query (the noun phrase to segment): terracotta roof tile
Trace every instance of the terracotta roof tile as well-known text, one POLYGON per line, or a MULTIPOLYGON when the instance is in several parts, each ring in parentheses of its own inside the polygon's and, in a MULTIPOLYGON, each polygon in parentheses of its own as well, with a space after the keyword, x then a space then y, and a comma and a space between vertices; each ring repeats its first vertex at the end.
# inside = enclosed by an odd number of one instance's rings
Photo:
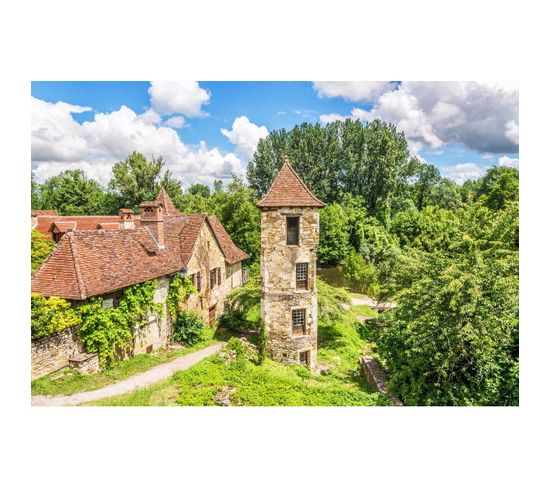
MULTIPOLYGON (((84 230, 95 230, 98 224, 113 222, 117 223, 121 222, 121 216, 56 216, 42 215, 37 215, 37 225, 33 228, 51 239, 50 229, 53 223, 57 223, 58 227, 60 223, 69 222, 77 223, 76 224, 73 230, 77 231, 84 230)), ((140 215, 135 215, 131 217, 136 226, 140 225, 140 215)))
POLYGON ((58 215, 57 211, 53 210, 31 210, 31 217, 44 216, 58 216, 58 215))
POLYGON ((206 222, 210 225, 226 259, 231 263, 245 259, 249 256, 235 245, 217 218, 203 214, 185 215, 165 217, 164 223, 165 233, 165 249, 160 250, 149 229, 143 226, 126 230, 107 230, 79 231, 66 233, 56 246, 49 257, 35 273, 32 279, 32 292, 46 295, 78 300, 115 291, 131 285, 176 272, 186 267, 192 255, 194 247, 202 227, 206 222))
POLYGON ((63 233, 69 231, 75 230, 77 224, 73 221, 65 221, 61 222, 55 221, 50 225, 49 232, 53 232, 56 228, 58 232, 62 232, 63 233))
POLYGON ((164 207, 164 216, 175 216, 182 215, 177 209, 173 203, 165 189, 162 187, 155 201, 162 203, 164 207))
POLYGON ((97 224, 96 229, 113 230, 118 230, 121 223, 117 222, 104 222, 102 223, 97 224))
POLYGON ((326 204, 316 197, 311 192, 300 178, 290 164, 286 155, 285 160, 280 171, 274 180, 266 195, 257 205, 259 208, 272 207, 324 207, 326 204))

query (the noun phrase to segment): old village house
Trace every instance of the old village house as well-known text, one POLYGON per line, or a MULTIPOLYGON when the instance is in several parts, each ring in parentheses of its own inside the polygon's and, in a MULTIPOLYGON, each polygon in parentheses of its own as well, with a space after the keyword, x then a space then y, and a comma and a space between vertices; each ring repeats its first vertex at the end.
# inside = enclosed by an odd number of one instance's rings
MULTIPOLYGON (((172 332, 166 302, 168 287, 172 278, 178 273, 189 275, 198 292, 188 298, 187 307, 200 313, 206 322, 213 321, 222 313, 226 297, 230 290, 241 285, 245 278, 242 262, 249 256, 236 246, 217 217, 203 214, 182 215, 176 208, 163 188, 155 201, 141 202, 139 215, 134 215, 132 210, 122 209, 117 216, 80 216, 62 217, 37 211, 32 213, 32 227, 57 242, 52 253, 32 277, 31 291, 48 297, 55 296, 79 303, 93 297, 103 297, 104 307, 115 307, 126 287, 154 279, 158 280, 154 301, 163 304, 164 312, 161 317, 151 316, 148 322, 134 331, 133 353, 149 352, 166 345, 172 332)), ((66 366, 82 353, 74 332, 69 330, 40 339, 32 343, 32 377, 38 377, 66 366)))

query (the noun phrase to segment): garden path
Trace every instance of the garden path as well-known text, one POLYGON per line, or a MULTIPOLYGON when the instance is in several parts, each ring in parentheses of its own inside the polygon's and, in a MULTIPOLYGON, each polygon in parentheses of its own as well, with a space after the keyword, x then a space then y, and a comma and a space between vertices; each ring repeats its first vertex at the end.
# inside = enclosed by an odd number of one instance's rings
POLYGON ((137 374, 119 382, 114 383, 97 390, 82 392, 67 396, 32 396, 32 405, 46 406, 77 405, 83 403, 119 395, 130 392, 136 389, 145 387, 169 377, 176 371, 187 369, 202 360, 214 354, 220 350, 224 342, 217 342, 204 348, 180 357, 170 362, 161 364, 147 371, 137 374))

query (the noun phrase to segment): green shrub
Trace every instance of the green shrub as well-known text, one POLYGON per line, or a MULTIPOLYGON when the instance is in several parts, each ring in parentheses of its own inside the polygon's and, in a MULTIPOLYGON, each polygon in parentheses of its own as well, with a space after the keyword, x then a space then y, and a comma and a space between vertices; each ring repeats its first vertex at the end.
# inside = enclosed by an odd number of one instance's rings
POLYGON ((266 357, 266 352, 268 340, 268 333, 266 325, 264 321, 261 321, 259 332, 258 341, 258 363, 261 364, 263 363, 266 357))
POLYGON ((54 243, 36 230, 34 228, 31 232, 31 272, 34 272, 45 260, 49 255, 51 251, 54 246, 54 243))
POLYGON ((78 313, 67 300, 56 297, 47 298, 38 294, 31 294, 31 338, 34 340, 62 330, 69 327, 81 324, 81 319, 78 313))
POLYGON ((218 318, 218 327, 232 331, 238 333, 242 333, 247 331, 251 329, 252 325, 247 319, 245 313, 240 310, 230 310, 225 312, 218 318))
POLYGON ((174 331, 173 336, 174 340, 180 343, 191 346, 197 343, 202 339, 204 328, 204 322, 195 312, 189 311, 181 311, 178 315, 174 325, 174 331))

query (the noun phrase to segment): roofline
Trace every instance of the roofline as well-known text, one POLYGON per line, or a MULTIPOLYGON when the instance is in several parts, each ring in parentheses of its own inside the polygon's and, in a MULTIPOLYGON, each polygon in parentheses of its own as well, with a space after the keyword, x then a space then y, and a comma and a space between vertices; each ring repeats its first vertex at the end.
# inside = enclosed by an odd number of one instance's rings
POLYGON ((261 203, 266 199, 286 164, 292 172, 296 177, 303 187, 309 194, 312 198, 318 202, 318 204, 300 205, 285 205, 282 207, 290 207, 294 206, 299 207, 317 207, 321 208, 327 205, 322 201, 314 195, 311 191, 296 172, 286 157, 278 173, 276 177, 275 177, 266 194, 256 205, 259 208, 278 208, 282 206, 264 205, 266 204, 261 203))

